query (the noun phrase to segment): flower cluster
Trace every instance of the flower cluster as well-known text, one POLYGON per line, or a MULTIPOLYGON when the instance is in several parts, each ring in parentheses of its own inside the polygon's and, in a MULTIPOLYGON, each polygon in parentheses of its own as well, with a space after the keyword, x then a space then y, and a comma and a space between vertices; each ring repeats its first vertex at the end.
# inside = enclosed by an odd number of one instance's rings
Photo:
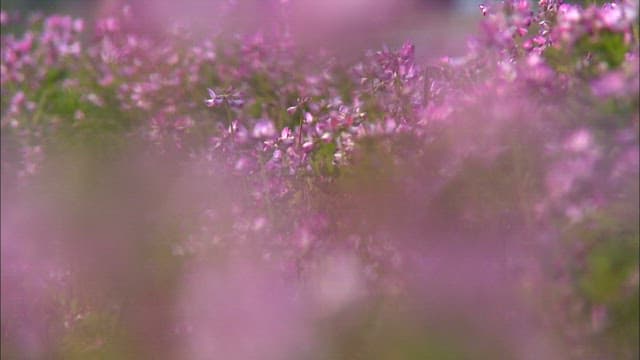
POLYGON ((3 344, 22 357, 41 357, 52 352, 82 357, 100 356, 156 358, 166 351, 179 358, 305 358, 311 353, 329 357, 400 358, 409 353, 462 357, 477 350, 472 340, 461 353, 439 353, 436 345, 420 341, 433 335, 422 323, 443 322, 438 310, 461 311, 474 329, 488 318, 462 311, 481 304, 507 345, 485 356, 525 358, 532 347, 553 348, 548 333, 563 333, 560 348, 534 354, 539 358, 634 358, 639 350, 628 330, 639 326, 627 319, 638 299, 638 245, 639 87, 638 1, 628 0, 584 7, 553 0, 506 0, 480 6, 481 28, 464 55, 425 62, 417 61, 413 44, 367 52, 353 62, 321 50, 310 52, 297 44, 288 27, 287 0, 275 5, 279 25, 233 36, 217 28, 204 36, 178 24, 159 34, 137 28, 131 7, 91 24, 68 16, 34 16, 22 23, 12 14, 1 11, 2 161, 3 193, 16 193, 3 203, 3 265, 3 293, 16 291, 9 306, 3 301, 3 344), (58 307, 44 322, 5 313, 44 313, 48 305, 58 307), (324 327, 340 329, 345 338, 363 336, 355 350, 324 327), (403 341, 385 333, 395 326, 420 336, 403 341), (42 241, 55 259, 31 268, 40 256, 42 241), (44 291, 42 272, 61 274, 44 291), (543 316, 545 325, 528 325, 527 316, 543 316), (395 306, 417 312, 416 319, 406 319, 395 306), (264 311, 258 311, 253 298, 265 298, 264 311), (39 300, 22 304, 16 299, 33 295, 39 300), (239 321, 229 334, 220 324, 239 321), (366 318, 386 324, 379 331, 366 318), (165 339, 163 345, 149 344, 149 338, 165 339), (255 342, 241 340, 244 329, 255 342))

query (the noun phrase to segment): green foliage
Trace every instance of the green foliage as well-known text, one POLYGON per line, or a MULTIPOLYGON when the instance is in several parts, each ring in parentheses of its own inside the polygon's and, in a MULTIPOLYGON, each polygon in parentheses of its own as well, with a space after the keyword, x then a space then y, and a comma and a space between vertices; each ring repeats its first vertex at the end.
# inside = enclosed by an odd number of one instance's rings
POLYGON ((312 154, 313 158, 311 162, 312 167, 317 174, 324 175, 333 175, 337 173, 337 169, 333 162, 334 162, 334 154, 336 151, 336 145, 332 142, 330 143, 323 143, 319 145, 317 150, 312 154))
MULTIPOLYGON (((637 358, 639 353, 637 339, 639 335, 639 300, 638 277, 640 258, 640 227, 638 221, 638 209, 629 208, 634 204, 622 203, 594 214, 582 222, 570 228, 566 236, 573 242, 584 248, 573 261, 573 276, 576 296, 588 305, 587 309, 604 306, 606 317, 603 328, 594 334, 591 340, 604 354, 616 354, 617 358, 625 359, 637 358)), ((590 322, 590 313, 587 313, 582 321, 590 322)), ((627 195, 637 197, 637 191, 627 195)))
POLYGON ((440 359, 445 360, 488 359, 508 359, 514 356, 507 349, 508 340, 496 338, 459 318, 410 318, 405 314, 383 306, 369 306, 363 309, 349 309, 350 313, 341 313, 331 320, 332 336, 330 358, 338 360, 361 359, 394 360, 398 359, 409 360, 440 359))
POLYGON ((629 49, 627 44, 625 44, 624 35, 620 33, 615 33, 608 31, 599 33, 597 36, 585 36, 579 40, 576 46, 576 50, 579 57, 582 57, 586 55, 592 55, 593 63, 596 64, 604 62, 612 69, 620 66, 624 60, 625 56, 629 49))
POLYGON ((539 154, 531 149, 525 150, 526 144, 515 144, 494 160, 488 161, 478 157, 471 157, 464 162, 461 170, 445 187, 434 204, 434 208, 440 209, 441 214, 445 218, 461 220, 463 224, 473 227, 478 226, 485 227, 491 224, 500 226, 501 220, 527 222, 530 215, 527 210, 530 206, 532 199, 541 189, 540 176, 541 172, 539 154))
POLYGON ((603 236, 591 251, 587 258, 587 263, 585 271, 579 283, 580 288, 587 298, 596 303, 602 303, 607 304, 617 302, 623 295, 621 292, 625 284, 628 280, 638 262, 638 234, 612 234, 605 232, 598 235, 603 236))
POLYGON ((546 61, 553 69, 559 73, 565 74, 572 73, 574 64, 572 62, 570 57, 561 49, 554 47, 547 47, 544 52, 543 55, 546 61))
POLYGON ((579 39, 574 48, 566 47, 549 47, 544 51, 543 55, 548 64, 556 71, 563 74, 572 74, 577 71, 581 76, 588 77, 592 77, 600 72, 596 68, 602 63, 606 64, 610 69, 618 68, 624 61, 626 54, 629 50, 629 46, 624 42, 624 34, 607 31, 603 31, 594 36, 590 35, 586 35, 579 39), (587 66, 582 65, 578 67, 575 66, 583 61, 587 60, 587 66))
POLYGON ((123 329, 119 326, 115 315, 104 312, 90 312, 79 319, 73 326, 72 330, 68 332, 62 341, 59 353, 60 359, 102 359, 106 360, 113 359, 131 359, 135 358, 132 347, 128 344, 127 337, 123 329))

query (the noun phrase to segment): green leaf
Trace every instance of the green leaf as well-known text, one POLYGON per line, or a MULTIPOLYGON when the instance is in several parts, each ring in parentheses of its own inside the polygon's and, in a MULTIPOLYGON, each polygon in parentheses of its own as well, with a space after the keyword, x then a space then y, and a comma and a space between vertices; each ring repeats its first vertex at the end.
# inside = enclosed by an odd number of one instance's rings
POLYGON ((586 36, 579 40, 576 46, 579 54, 583 56, 591 54, 595 63, 604 62, 611 68, 616 68, 621 65, 628 50, 628 46, 625 43, 623 34, 606 31, 593 36, 586 36))
POLYGON ((324 143, 315 151, 313 155, 312 166, 314 170, 317 174, 332 175, 336 173, 336 169, 334 163, 333 165, 333 160, 336 149, 336 145, 333 143, 324 143))

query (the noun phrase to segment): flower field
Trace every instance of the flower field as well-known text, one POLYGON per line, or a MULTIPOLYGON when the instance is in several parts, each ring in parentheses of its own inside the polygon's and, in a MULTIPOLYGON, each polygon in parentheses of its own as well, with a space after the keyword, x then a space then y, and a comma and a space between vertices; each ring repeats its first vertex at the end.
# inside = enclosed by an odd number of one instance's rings
POLYGON ((243 8, 234 1, 221 1, 204 32, 184 21, 156 26, 141 23, 136 7, 120 7, 94 18, 1 12, 1 331, 2 359, 337 359, 635 359, 639 358, 639 198, 640 54, 637 0, 572 4, 557 0, 504 0, 479 6, 480 25, 470 34, 464 54, 423 61, 410 42, 345 56, 303 43, 312 35, 299 36, 300 21, 296 0, 263 2, 268 21, 232 29, 219 24, 243 8))

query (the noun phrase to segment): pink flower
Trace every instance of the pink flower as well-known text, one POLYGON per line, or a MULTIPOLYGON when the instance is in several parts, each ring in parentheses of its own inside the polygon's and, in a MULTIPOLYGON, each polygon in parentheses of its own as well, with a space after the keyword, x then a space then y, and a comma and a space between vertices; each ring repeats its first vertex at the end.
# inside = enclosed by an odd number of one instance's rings
POLYGON ((276 133, 276 129, 272 121, 266 119, 262 119, 255 124, 251 135, 255 138, 268 138, 273 137, 276 133))
POLYGON ((209 107, 213 107, 218 106, 224 103, 231 107, 237 108, 241 108, 244 104, 244 100, 242 96, 238 93, 230 90, 223 94, 217 94, 213 89, 207 88, 210 98, 205 100, 205 104, 209 107))
POLYGON ((205 104, 209 107, 219 106, 219 105, 223 103, 223 98, 217 95, 213 89, 208 88, 209 97, 210 98, 205 100, 205 104))
POLYGON ((2 25, 3 26, 8 24, 9 22, 9 17, 6 11, 2 10, 1 12, 0 10, 0 25, 2 25))
POLYGON ((626 89, 626 82, 624 77, 622 73, 618 72, 609 73, 594 81, 591 86, 593 93, 597 96, 605 96, 620 95, 624 93, 626 89))

